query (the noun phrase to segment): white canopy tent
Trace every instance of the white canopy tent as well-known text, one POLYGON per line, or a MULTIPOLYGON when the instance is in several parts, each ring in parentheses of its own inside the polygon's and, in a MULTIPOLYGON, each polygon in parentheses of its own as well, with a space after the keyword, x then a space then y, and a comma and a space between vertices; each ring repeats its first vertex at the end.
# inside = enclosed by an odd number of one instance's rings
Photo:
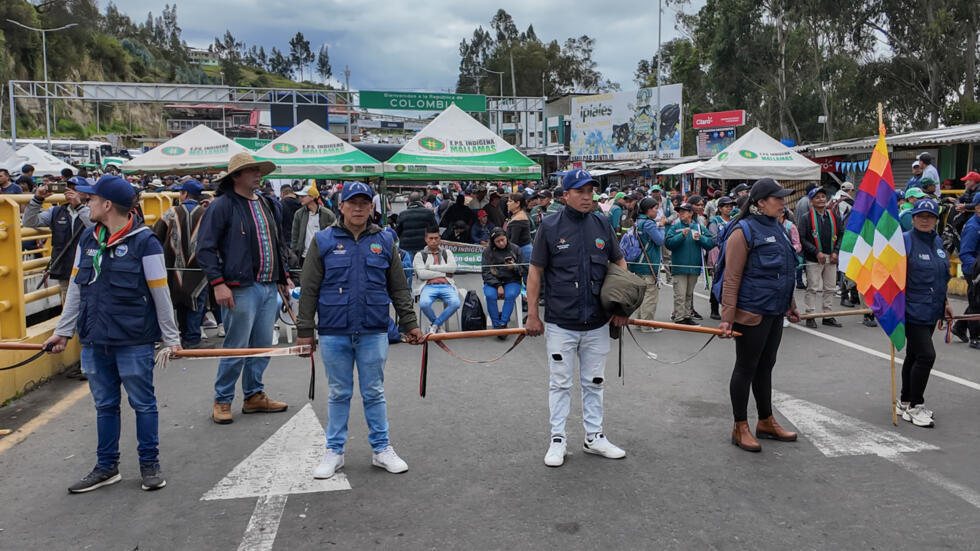
POLYGON ((198 125, 190 130, 123 164, 121 170, 125 173, 154 173, 177 174, 216 171, 226 168, 231 157, 239 152, 252 153, 249 149, 203 125, 198 125))
POLYGON ((656 174, 659 176, 672 176, 688 174, 692 173, 705 162, 701 161, 692 162, 679 164, 656 174))
POLYGON ((28 144, 17 150, 16 155, 11 158, 4 160, 3 165, 10 173, 20 172, 24 164, 29 164, 35 167, 35 176, 60 176, 62 170, 66 168, 71 170, 73 174, 78 173, 75 168, 43 150, 32 144, 28 144))
POLYGON ((821 172, 820 165, 809 160, 781 143, 757 127, 752 129, 725 149, 695 169, 694 174, 696 178, 709 178, 723 180, 752 180, 767 177, 779 180, 820 180, 821 172))

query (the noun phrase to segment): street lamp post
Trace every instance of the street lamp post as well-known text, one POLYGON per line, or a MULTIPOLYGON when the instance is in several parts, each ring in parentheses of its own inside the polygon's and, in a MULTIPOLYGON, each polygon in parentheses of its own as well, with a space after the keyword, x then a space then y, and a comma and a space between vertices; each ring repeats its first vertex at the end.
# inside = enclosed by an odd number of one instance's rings
POLYGON ((50 114, 49 91, 46 50, 46 33, 55 31, 64 30, 77 25, 76 23, 71 23, 57 28, 47 29, 43 29, 31 27, 11 19, 7 19, 8 22, 29 30, 42 33, 42 39, 43 66, 45 86, 45 106, 47 143, 48 153, 52 152, 51 139, 51 127, 50 114))
MULTIPOLYGON (((489 73, 493 73, 498 75, 499 79, 499 90, 500 98, 504 97, 503 96, 503 76, 504 72, 491 70, 484 67, 480 67, 478 68, 489 73)), ((500 101, 498 98, 498 103, 496 111, 497 127, 497 134, 500 135, 501 121, 500 101)))

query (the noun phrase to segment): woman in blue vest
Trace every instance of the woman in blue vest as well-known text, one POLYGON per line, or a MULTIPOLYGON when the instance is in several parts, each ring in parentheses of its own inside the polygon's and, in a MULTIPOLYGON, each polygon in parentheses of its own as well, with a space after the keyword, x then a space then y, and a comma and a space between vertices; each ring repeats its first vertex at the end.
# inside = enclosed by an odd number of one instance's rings
POLYGON ((320 479, 330 478, 343 466, 351 399, 353 394, 355 363, 365 417, 369 430, 368 441, 373 451, 372 465, 394 473, 406 472, 409 467, 395 452, 389 441, 386 403, 383 386, 384 370, 388 349, 389 303, 393 304, 408 343, 417 344, 422 338, 412 306, 413 302, 392 234, 369 222, 373 207, 371 190, 364 182, 345 183, 340 199, 340 219, 332 226, 318 232, 307 253, 301 277, 301 291, 297 321, 298 345, 311 345, 315 350, 314 328, 318 334, 329 387, 326 451, 322 461, 314 470, 314 477, 320 479))
POLYGON ((897 412, 905 420, 919 427, 934 427, 933 412, 924 407, 924 393, 936 356, 932 338, 937 322, 942 319, 952 317, 952 311, 947 299, 947 284, 950 277, 950 261, 942 246, 942 240, 935 230, 939 217, 939 206, 933 199, 919 199, 911 213, 913 229, 904 233, 906 252, 906 293, 905 328, 907 343, 906 355, 902 369, 902 388, 900 398, 896 405, 897 412))
MULTIPOLYGON (((637 237, 642 248, 642 252, 639 259, 629 264, 629 270, 642 278, 646 284, 643 300, 638 312, 638 319, 653 321, 655 316, 659 297, 658 281, 660 266, 662 259, 661 251, 665 237, 664 226, 666 219, 658 216, 659 212, 659 201, 648 196, 639 202, 639 214, 636 221, 637 237)), ((653 333, 663 331, 659 328, 647 327, 641 327, 639 331, 653 333)))
POLYGON ((748 202, 749 207, 733 222, 725 242, 721 289, 722 320, 719 327, 727 338, 736 330, 742 335, 735 338, 736 359, 730 383, 730 391, 735 423, 731 438, 733 444, 747 451, 760 452, 762 447, 749 430, 747 416, 749 389, 755 395, 758 414, 756 437, 795 442, 798 434, 784 430, 774 419, 771 402, 771 373, 775 364, 782 333, 784 315, 792 322, 800 321, 794 300, 796 253, 778 218, 784 207, 785 197, 793 193, 772 179, 766 178, 759 180, 752 186, 748 202))
MULTIPOLYGON (((732 214, 735 207, 735 200, 727 196, 723 196, 717 200, 717 214, 710 219, 708 225, 709 232, 717 245, 708 252, 708 268, 712 270, 717 264, 719 258, 721 246, 724 239, 727 227, 731 222, 732 218, 732 214)), ((710 299, 710 315, 711 319, 717 320, 721 319, 719 310, 720 304, 712 293, 710 299)))

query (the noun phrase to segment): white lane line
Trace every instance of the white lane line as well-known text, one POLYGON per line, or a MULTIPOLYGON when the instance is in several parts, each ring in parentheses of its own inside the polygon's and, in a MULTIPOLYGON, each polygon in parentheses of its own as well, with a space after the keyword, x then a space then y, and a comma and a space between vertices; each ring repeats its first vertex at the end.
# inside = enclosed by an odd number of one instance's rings
POLYGON ((946 490, 974 506, 975 508, 980 509, 980 494, 972 489, 956 482, 940 474, 929 471, 927 466, 912 460, 906 456, 899 454, 895 454, 884 458, 893 463, 905 469, 911 473, 946 490))
MULTIPOLYGON (((872 355, 890 362, 890 354, 883 353, 850 341, 822 333, 799 324, 790 324, 790 327, 795 329, 853 349, 859 351, 872 355)), ((934 368, 931 372, 932 375, 966 387, 975 390, 980 391, 980 384, 934 368)), ((695 295, 705 300, 710 300, 709 296, 696 292, 695 295)), ((899 364, 904 361, 904 357, 896 355, 896 363, 899 364)))
POLYGON ((277 534, 280 521, 289 495, 270 495, 260 497, 257 501, 253 514, 249 521, 241 543, 237 551, 271 551, 277 534))

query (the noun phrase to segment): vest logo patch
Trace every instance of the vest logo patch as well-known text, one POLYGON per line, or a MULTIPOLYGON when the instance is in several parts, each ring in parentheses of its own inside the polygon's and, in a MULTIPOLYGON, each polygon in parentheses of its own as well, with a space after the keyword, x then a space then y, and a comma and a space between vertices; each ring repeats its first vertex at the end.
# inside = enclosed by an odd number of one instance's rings
POLYGON ((380 254, 382 251, 382 246, 379 244, 372 244, 370 247, 371 252, 375 254, 380 254))
POLYGON ((125 256, 128 252, 128 244, 119 244, 115 249, 114 256, 118 258, 125 256))
POLYGON ((941 258, 946 258, 946 254, 944 250, 942 249, 937 249, 936 252, 938 257, 941 258))
POLYGON ((85 252, 86 255, 92 257, 93 257, 96 255, 97 251, 97 249, 87 249, 85 252))
POLYGON ((765 242, 770 243, 775 243, 776 241, 776 236, 773 235, 765 238, 765 242))
POLYGON ((929 254, 923 253, 919 255, 920 260, 926 261, 930 261, 931 260, 931 256, 929 254))
POLYGON ((556 248, 559 250, 563 250, 567 249, 570 245, 567 242, 565 238, 560 238, 559 242, 556 248))
POLYGON ((599 238, 596 238, 595 242, 595 246, 600 250, 604 249, 605 241, 599 238))

